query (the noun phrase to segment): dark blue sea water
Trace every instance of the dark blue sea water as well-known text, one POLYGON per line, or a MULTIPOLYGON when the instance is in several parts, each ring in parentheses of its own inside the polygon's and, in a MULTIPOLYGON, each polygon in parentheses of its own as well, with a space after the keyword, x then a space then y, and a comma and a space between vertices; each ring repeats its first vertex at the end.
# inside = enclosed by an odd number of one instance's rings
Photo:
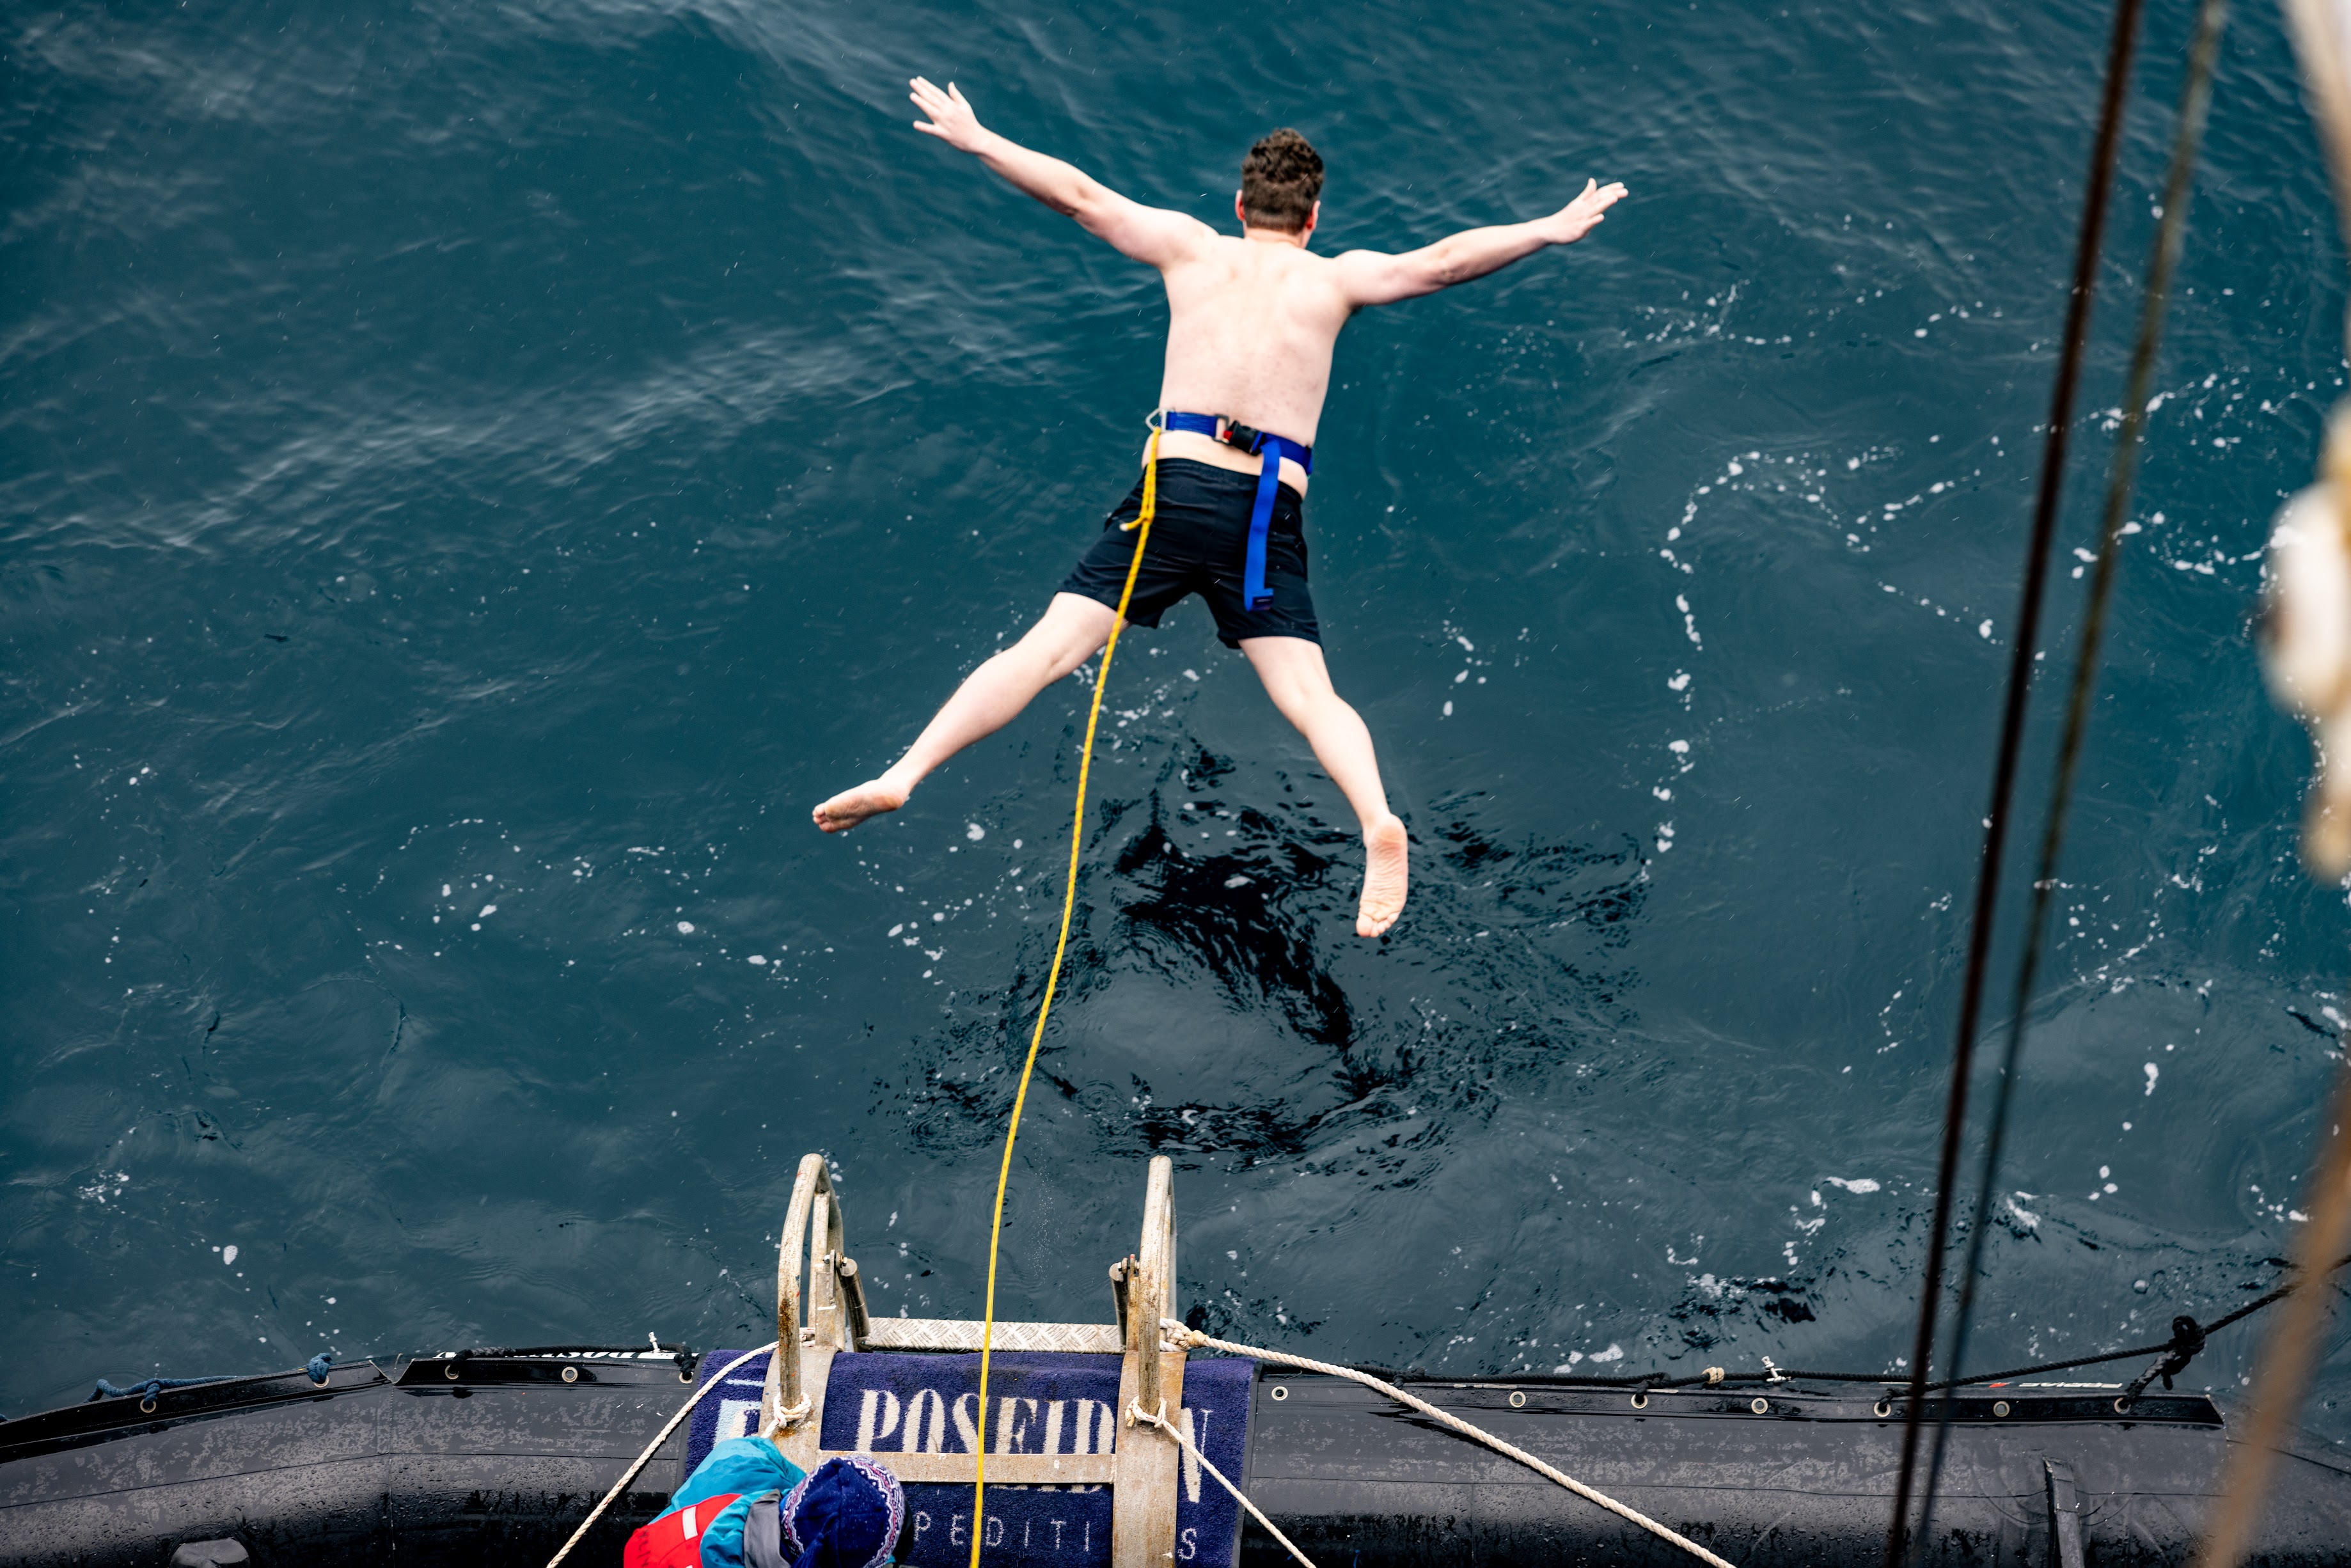
MULTIPOLYGON (((1223 1333, 1335 1357, 1459 1372, 1780 1364, 1885 1371, 1907 1354, 1980 821, 2106 23, 2100 5, 977 7, 675 0, 312 5, 226 0, 15 14, 5 26, 0 174, 0 974, 7 996, 0 1202, 9 1412, 78 1398, 93 1378, 285 1368, 309 1355, 492 1343, 756 1339, 795 1160, 827 1154, 879 1312, 977 1312, 998 1146, 1051 945, 1086 681, 1069 681, 882 823, 826 841, 808 808, 888 762, 964 673, 1029 619, 1131 479, 1165 315, 1155 279, 909 128, 908 75, 958 80, 987 120, 1144 199, 1222 220, 1247 142, 1290 122, 1329 159, 1322 246, 1398 248, 1554 206, 1595 174, 1634 193, 1585 245, 1355 323, 1342 342, 1308 520, 1332 670, 1370 722, 1417 854, 1412 907, 1383 945, 1351 934, 1360 855, 1345 805, 1196 606, 1126 643, 1113 673, 1072 958, 1012 1175, 1001 1312, 1107 1319, 1103 1265, 1134 1243, 1148 1154, 1177 1161, 1184 1300, 1223 1333)), ((2154 1340, 2274 1279, 2342 1026, 2346 911, 2293 860, 2307 744, 2261 693, 2248 632, 2262 537, 2340 389, 2343 255, 2275 15, 2244 6, 2228 41, 2006 1178, 1977 1366, 2154 1340)), ((2069 497, 2064 566, 2089 543, 2191 7, 2150 16, 2069 497)), ((2084 581, 2059 570, 2044 670, 2068 666, 2084 581)), ((2026 766, 2025 834, 2043 811, 2056 703, 2043 699, 2026 766)), ((2235 1387, 2255 1341, 2220 1338, 2189 1380, 2235 1387)))

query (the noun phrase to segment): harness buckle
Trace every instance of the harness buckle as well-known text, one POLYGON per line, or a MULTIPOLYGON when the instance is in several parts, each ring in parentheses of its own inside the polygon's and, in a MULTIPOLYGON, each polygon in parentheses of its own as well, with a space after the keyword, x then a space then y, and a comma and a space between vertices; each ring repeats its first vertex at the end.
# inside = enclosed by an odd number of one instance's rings
POLYGON ((1262 431, 1227 419, 1217 438, 1224 444, 1255 455, 1262 451, 1266 437, 1262 431))

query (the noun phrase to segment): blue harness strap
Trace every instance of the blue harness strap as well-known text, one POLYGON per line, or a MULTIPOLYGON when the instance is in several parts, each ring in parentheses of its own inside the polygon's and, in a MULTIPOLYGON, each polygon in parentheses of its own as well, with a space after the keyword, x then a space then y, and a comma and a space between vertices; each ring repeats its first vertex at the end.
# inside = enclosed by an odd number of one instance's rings
POLYGON ((1261 469, 1254 503, 1245 559, 1242 591, 1244 610, 1252 613, 1270 603, 1272 597, 1266 585, 1267 548, 1273 508, 1279 486, 1280 460, 1295 460, 1309 476, 1312 473, 1311 448, 1279 435, 1245 426, 1217 415, 1168 411, 1162 415, 1162 430, 1201 434, 1261 457, 1261 469))

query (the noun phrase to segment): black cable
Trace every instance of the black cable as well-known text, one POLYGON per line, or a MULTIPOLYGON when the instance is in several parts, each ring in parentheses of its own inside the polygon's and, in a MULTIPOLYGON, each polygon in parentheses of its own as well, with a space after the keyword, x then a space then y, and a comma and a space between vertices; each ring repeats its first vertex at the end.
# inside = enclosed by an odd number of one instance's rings
POLYGON ((1922 1287, 1895 1508, 1887 1527, 1886 1568, 1899 1566, 1918 1445, 1920 1410, 1935 1339, 1950 1209, 2014 786, 2076 391, 2088 328, 2141 0, 2116 0, 2098 124, 2090 163, 2062 350, 2053 395, 2004 705, 1991 800, 1980 866, 1963 993, 1938 1170, 1937 1197, 1926 1276, 1922 1287))
POLYGON ((520 1357, 606 1354, 638 1358, 646 1355, 648 1349, 668 1357, 677 1365, 683 1377, 691 1378, 702 1359, 700 1354, 684 1343, 650 1342, 646 1350, 627 1346, 576 1344, 517 1347, 475 1347, 455 1351, 454 1358, 462 1361, 474 1357, 520 1357))
POLYGON ((650 1343, 644 1346, 573 1343, 540 1346, 507 1347, 473 1347, 454 1352, 455 1358, 510 1358, 568 1355, 582 1356, 599 1354, 621 1357, 643 1357, 653 1352, 669 1356, 691 1353, 689 1347, 683 1344, 650 1343))
MULTIPOLYGON (((1415 1367, 1402 1371, 1358 1363, 1350 1368, 1395 1384, 1486 1384, 1502 1386, 1546 1386, 1669 1390, 1698 1385, 1767 1385, 1782 1382, 1821 1382, 1890 1385, 1893 1381, 1885 1375, 1789 1369, 1753 1373, 1729 1373, 1718 1379, 1706 1373, 1679 1377, 1646 1376, 1609 1377, 1557 1374, 1530 1374, 1467 1379, 1452 1378, 1415 1367)), ((2190 1336, 2201 1349, 2201 1341, 2290 1296, 2307 1281, 2297 1278, 2185 1335, 2179 1326, 2195 1320, 2175 1317, 2173 1337, 2154 1343, 1929 1384, 1924 1391, 1932 1395, 1964 1386, 2001 1383, 2036 1375, 2173 1353, 2190 1336)), ((2351 1265, 2351 1254, 2346 1254, 2323 1270, 2320 1278, 2327 1278, 2351 1265)), ((2162 1375, 2159 1367, 2149 1372, 2149 1378, 2162 1375)))
MULTIPOLYGON (((2211 82, 2227 14, 2227 0, 2202 0, 2188 57, 2158 227, 2150 256, 2119 433, 2109 476, 2100 541, 2035 875, 2007 1047, 1984 1155, 1948 1366, 1956 1374, 1962 1369, 1996 1183, 2074 789, 2075 785, 2141 445, 2170 287, 2182 251, 2199 151, 2209 108, 2211 82)), ((1950 1400, 1942 1400, 1920 1514, 1919 1539, 1927 1535, 1951 1424, 1950 1400)))

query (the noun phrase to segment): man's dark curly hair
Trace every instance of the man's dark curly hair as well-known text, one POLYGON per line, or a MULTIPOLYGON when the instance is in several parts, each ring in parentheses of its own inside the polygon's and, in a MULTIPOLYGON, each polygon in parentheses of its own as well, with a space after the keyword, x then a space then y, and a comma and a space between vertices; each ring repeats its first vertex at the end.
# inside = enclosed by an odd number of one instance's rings
POLYGON ((1323 161, 1303 136, 1293 129, 1283 127, 1268 133, 1254 144, 1242 162, 1241 204, 1246 225, 1297 233, 1304 229, 1322 191, 1324 174, 1323 161))

